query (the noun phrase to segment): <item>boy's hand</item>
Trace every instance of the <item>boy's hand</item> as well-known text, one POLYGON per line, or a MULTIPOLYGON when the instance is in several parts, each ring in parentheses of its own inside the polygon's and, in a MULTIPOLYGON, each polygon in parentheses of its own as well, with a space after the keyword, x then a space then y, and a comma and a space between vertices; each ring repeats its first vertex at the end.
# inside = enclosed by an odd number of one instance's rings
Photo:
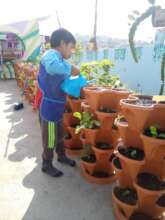
POLYGON ((74 65, 72 65, 72 71, 71 75, 75 76, 80 74, 80 71, 78 67, 74 65))

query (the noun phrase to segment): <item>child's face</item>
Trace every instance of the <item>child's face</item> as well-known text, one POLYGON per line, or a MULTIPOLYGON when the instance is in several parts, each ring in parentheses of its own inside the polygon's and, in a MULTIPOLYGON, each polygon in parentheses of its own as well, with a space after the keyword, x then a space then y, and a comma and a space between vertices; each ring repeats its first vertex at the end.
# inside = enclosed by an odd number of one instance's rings
POLYGON ((70 43, 66 44, 65 42, 61 42, 60 49, 60 51, 64 59, 69 59, 74 51, 75 47, 76 46, 72 43, 70 43))

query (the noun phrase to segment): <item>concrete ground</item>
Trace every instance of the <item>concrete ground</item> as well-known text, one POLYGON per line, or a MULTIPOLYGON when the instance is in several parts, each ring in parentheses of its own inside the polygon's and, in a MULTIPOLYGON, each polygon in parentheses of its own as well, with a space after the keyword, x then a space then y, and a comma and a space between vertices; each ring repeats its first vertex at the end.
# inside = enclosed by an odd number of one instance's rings
POLYGON ((101 186, 89 183, 81 176, 79 168, 72 168, 61 165, 55 162, 57 167, 64 171, 65 176, 58 179, 54 179, 44 174, 40 171, 41 163, 41 150, 42 152, 40 131, 37 114, 33 112, 30 105, 25 102, 25 107, 23 110, 16 112, 13 111, 13 104, 19 100, 20 92, 14 80, 8 81, 0 81, 0 220, 109 220, 115 220, 112 213, 111 196, 112 185, 101 186))

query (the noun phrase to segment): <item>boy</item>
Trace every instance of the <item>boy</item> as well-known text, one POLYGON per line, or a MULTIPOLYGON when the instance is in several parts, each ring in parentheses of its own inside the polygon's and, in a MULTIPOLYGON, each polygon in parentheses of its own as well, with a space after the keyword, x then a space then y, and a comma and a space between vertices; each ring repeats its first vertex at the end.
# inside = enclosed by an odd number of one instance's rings
POLYGON ((64 60, 70 58, 76 43, 74 36, 68 31, 64 29, 58 29, 52 33, 50 41, 52 49, 48 50, 44 55, 41 61, 40 66, 38 78, 38 83, 43 95, 40 107, 41 126, 43 149, 42 159, 43 159, 42 167, 42 171, 53 177, 59 177, 63 175, 63 173, 54 167, 52 163, 53 157, 53 152, 55 147, 56 149, 57 156, 59 162, 64 163, 68 165, 73 167, 76 165, 75 161, 70 159, 66 157, 65 152, 63 140, 63 118, 64 108, 66 100, 66 95, 61 89, 61 83, 70 75, 76 76, 80 73, 79 69, 73 65, 70 64, 64 60))

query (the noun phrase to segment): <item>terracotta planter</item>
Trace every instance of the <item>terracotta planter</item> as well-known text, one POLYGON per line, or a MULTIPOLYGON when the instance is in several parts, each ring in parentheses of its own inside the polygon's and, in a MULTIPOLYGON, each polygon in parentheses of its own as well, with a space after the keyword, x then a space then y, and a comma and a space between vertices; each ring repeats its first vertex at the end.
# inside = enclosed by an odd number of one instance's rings
POLYGON ((96 166, 96 162, 94 163, 87 162, 83 160, 81 160, 81 163, 82 165, 89 174, 92 175, 94 171, 96 166))
POLYGON ((93 113, 92 109, 91 111, 90 105, 87 103, 88 102, 84 100, 81 104, 81 107, 83 111, 93 113))
POLYGON ((96 111, 96 115, 98 119, 101 123, 101 128, 105 130, 110 130, 110 131, 112 130, 112 126, 116 117, 117 117, 117 113, 106 113, 98 111, 96 111))
POLYGON ((79 120, 73 116, 73 113, 64 113, 63 121, 65 126, 69 126, 73 124, 74 126, 74 124, 78 124, 79 122, 79 120))
POLYGON ((99 129, 89 129, 85 128, 85 130, 84 128, 82 132, 84 136, 84 137, 86 140, 88 144, 94 145, 94 144, 96 140, 97 134, 99 133, 99 129))
POLYGON ((112 161, 112 165, 114 170, 115 170, 115 174, 117 179, 119 183, 119 186, 127 187, 131 187, 132 185, 132 181, 130 177, 126 174, 122 168, 120 169, 115 166, 114 161, 116 160, 116 156, 112 161))
POLYGON ((117 148, 118 143, 119 145, 120 139, 120 135, 118 130, 112 129, 111 132, 110 136, 112 141, 112 146, 113 144, 114 149, 117 148))
POLYGON ((140 137, 140 133, 134 130, 130 129, 130 127, 129 127, 127 122, 123 122, 117 121, 116 124, 119 130, 120 137, 121 137, 123 142, 125 146, 133 146, 140 149, 143 149, 143 145, 142 141, 140 137))
POLYGON ((89 182, 101 185, 110 184, 116 180, 116 176, 114 175, 111 176, 106 178, 98 178, 89 174, 86 170, 82 163, 80 161, 80 164, 81 172, 85 179, 87 179, 89 182))
POLYGON ((121 110, 120 101, 122 99, 127 99, 130 93, 131 92, 129 92, 125 89, 112 89, 112 94, 114 101, 114 109, 117 109, 119 112, 121 110))
POLYGON ((104 150, 97 148, 94 146, 92 148, 96 156, 97 161, 99 161, 103 166, 102 170, 103 169, 104 171, 104 164, 107 162, 109 162, 109 160, 112 155, 114 151, 113 147, 112 149, 108 149, 104 150))
POLYGON ((81 155, 83 150, 83 147, 81 141, 78 139, 71 139, 67 140, 64 140, 65 150, 67 155, 70 156, 76 156, 76 157, 81 155))
POLYGON ((89 88, 85 90, 85 95, 87 102, 87 104, 88 102, 92 110, 94 110, 94 111, 98 109, 98 108, 100 104, 102 98, 103 99, 104 94, 104 90, 103 89, 94 87, 95 88, 89 88))
POLYGON ((136 160, 129 158, 125 156, 120 153, 120 149, 124 148, 120 146, 119 148, 118 146, 118 156, 120 159, 120 161, 124 170, 127 176, 128 174, 132 179, 132 181, 134 181, 137 175, 144 165, 145 164, 145 160, 144 159, 142 160, 136 160))
POLYGON ((121 107, 122 113, 126 119, 128 123, 130 129, 135 131, 139 133, 145 128, 147 121, 152 113, 153 109, 154 109, 154 105, 152 104, 148 106, 146 106, 140 105, 140 106, 135 104, 136 102, 136 100, 126 99, 128 100, 121 100, 121 107))
POLYGON ((164 115, 165 111, 165 104, 155 104, 154 107, 152 114, 150 116, 146 125, 148 128, 151 124, 152 125, 158 124, 161 130, 165 130, 165 119, 164 115))
POLYGON ((143 142, 145 155, 147 160, 153 161, 151 162, 155 161, 159 161, 160 162, 164 160, 165 154, 165 140, 161 139, 153 138, 142 134, 141 137, 143 142))
MULTIPOLYGON (((165 210, 165 205, 161 205, 161 206, 157 204, 159 203, 156 203, 155 210, 155 216, 156 218, 161 216, 162 218, 163 216, 163 214, 165 210)), ((165 195, 164 194, 164 196, 165 196, 165 195)), ((160 198, 159 197, 159 199, 160 199, 160 198)))
POLYGON ((72 97, 68 97, 68 101, 73 113, 76 112, 81 112, 81 105, 82 99, 73 99, 72 97))
POLYGON ((126 220, 138 209, 138 205, 137 204, 135 205, 130 205, 119 200, 116 196, 114 192, 115 188, 114 188, 112 192, 112 199, 113 203, 116 207, 116 212, 117 212, 116 214, 117 216, 121 216, 121 220, 123 217, 123 219, 125 218, 126 220))
POLYGON ((141 99, 152 100, 153 98, 153 96, 145 95, 131 94, 128 96, 128 99, 141 99))
POLYGON ((69 125, 68 130, 69 132, 74 139, 80 139, 80 134, 75 134, 75 128, 74 128, 70 126, 69 125))
POLYGON ((144 188, 140 186, 135 182, 134 185, 135 189, 136 188, 138 196, 139 209, 143 212, 152 216, 154 216, 158 213, 156 213, 156 207, 155 209, 156 202, 160 196, 164 194, 165 192, 165 190, 149 190, 144 188))

